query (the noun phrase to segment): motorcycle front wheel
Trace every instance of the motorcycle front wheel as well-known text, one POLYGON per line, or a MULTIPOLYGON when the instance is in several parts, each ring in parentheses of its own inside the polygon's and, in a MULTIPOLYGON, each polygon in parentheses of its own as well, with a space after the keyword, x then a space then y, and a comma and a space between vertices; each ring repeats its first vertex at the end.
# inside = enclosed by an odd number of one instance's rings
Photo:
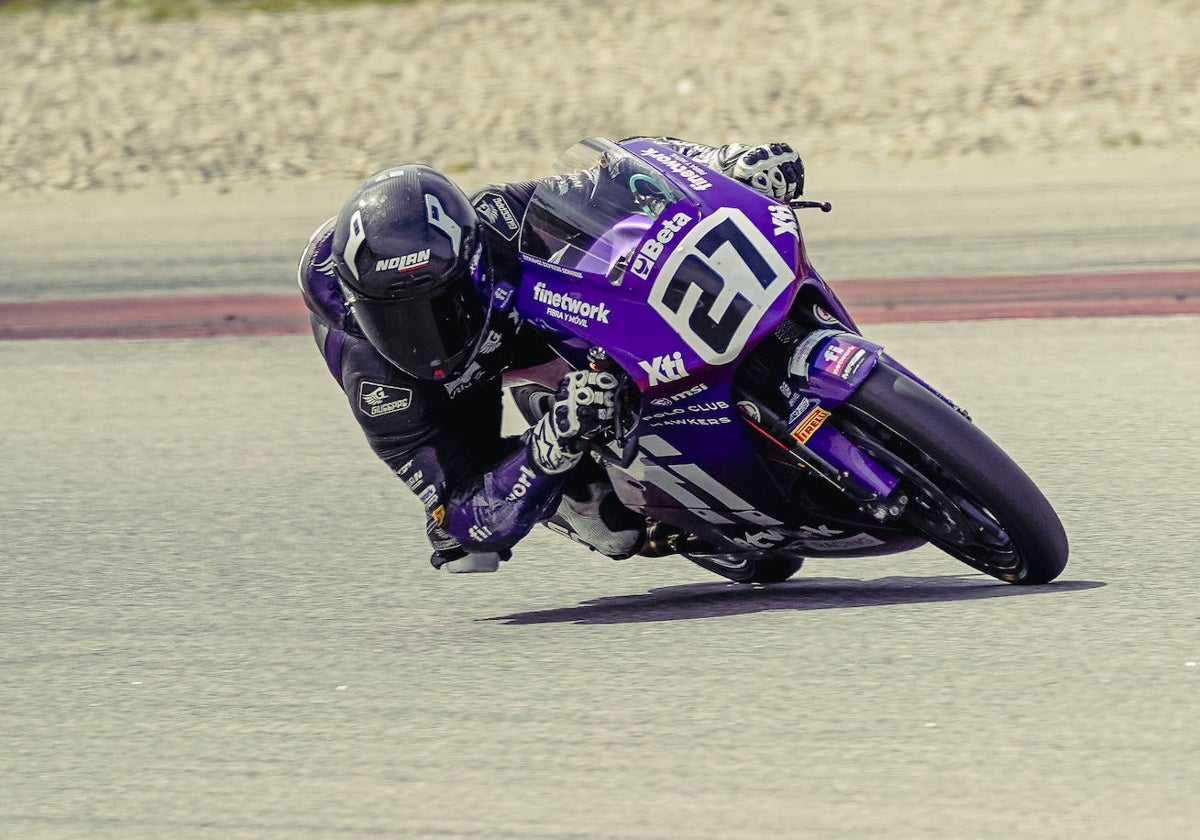
POLYGON ((901 492, 909 498, 900 520, 934 545, 967 565, 1006 582, 1028 585, 1052 582, 1064 569, 1068 555, 1068 541, 1059 517, 1037 486, 1005 452, 968 419, 930 391, 883 360, 876 365, 863 384, 846 402, 837 422, 840 432, 901 478, 901 492))

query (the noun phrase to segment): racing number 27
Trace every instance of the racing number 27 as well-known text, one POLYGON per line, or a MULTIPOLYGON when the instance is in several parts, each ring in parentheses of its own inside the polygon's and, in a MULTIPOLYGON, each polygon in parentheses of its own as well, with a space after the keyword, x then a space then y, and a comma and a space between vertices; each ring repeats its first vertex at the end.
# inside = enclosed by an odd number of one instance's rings
POLYGON ((708 364, 722 364, 736 358, 763 314, 792 280, 793 272, 767 239, 739 210, 724 208, 696 225, 668 258, 651 292, 651 304, 697 354, 708 364))

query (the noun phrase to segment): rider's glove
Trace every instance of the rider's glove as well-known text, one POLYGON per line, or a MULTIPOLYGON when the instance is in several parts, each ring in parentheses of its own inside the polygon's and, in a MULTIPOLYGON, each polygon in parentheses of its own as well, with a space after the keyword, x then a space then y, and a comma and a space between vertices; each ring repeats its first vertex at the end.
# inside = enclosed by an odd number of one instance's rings
POLYGON ((696 157, 703 162, 767 195, 783 201, 792 200, 803 193, 804 181, 804 168, 802 160, 789 144, 781 142, 750 147, 740 144, 728 144, 696 157))
POLYGON ((616 396, 619 385, 618 378, 609 371, 572 371, 562 381, 550 411, 539 420, 530 433, 529 442, 531 456, 536 466, 548 475, 563 472, 578 464, 582 456, 582 442, 599 431, 612 425, 616 414, 616 396))

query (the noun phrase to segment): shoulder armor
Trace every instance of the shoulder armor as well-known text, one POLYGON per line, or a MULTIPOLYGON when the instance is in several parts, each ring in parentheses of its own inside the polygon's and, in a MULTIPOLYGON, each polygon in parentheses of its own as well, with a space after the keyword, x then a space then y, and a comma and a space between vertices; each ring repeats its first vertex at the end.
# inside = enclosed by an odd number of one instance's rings
POLYGON ((485 225, 502 238, 509 241, 515 240, 520 231, 521 223, 520 213, 525 209, 519 203, 515 208, 510 196, 505 196, 498 188, 488 188, 477 193, 471 198, 475 210, 485 225))
POLYGON ((337 217, 330 217, 314 232, 305 249, 298 266, 298 283, 306 305, 327 327, 345 331, 349 317, 348 307, 335 273, 334 262, 331 253, 334 225, 337 217))

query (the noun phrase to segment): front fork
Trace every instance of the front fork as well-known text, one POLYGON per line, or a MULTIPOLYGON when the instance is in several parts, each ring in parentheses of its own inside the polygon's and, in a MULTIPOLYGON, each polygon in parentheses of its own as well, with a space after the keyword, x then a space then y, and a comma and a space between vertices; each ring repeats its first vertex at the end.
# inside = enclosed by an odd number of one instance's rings
POLYGON ((748 394, 738 394, 737 407, 745 422, 802 466, 829 483, 873 518, 882 522, 900 517, 908 500, 898 489, 900 478, 855 445, 828 420, 836 408, 854 393, 881 358, 883 348, 857 334, 833 329, 810 332, 793 349, 788 360, 786 379, 780 388, 786 401, 787 415, 778 415, 748 394))

